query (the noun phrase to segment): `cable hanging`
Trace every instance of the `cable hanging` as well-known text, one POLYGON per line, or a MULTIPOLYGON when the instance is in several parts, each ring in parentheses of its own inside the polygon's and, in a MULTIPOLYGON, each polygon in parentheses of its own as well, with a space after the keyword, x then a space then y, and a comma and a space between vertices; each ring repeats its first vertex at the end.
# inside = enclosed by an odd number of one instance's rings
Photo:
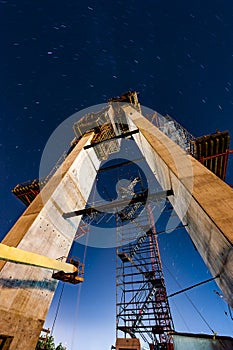
POLYGON ((56 321, 59 311, 61 303, 63 293, 65 284, 63 281, 62 285, 61 292, 60 294, 58 303, 54 319, 53 324, 51 330, 51 335, 53 335, 53 333, 56 321))
MULTIPOLYGON (((81 291, 82 287, 82 283, 81 283, 78 290, 76 302, 75 309, 74 321, 76 320, 78 312, 79 305, 80 303, 81 291)), ((84 247, 83 261, 84 267, 85 265, 86 258, 87 252, 88 243, 89 237, 89 232, 87 232, 86 234, 85 249, 84 247)), ((73 322, 73 329, 71 341, 71 350, 73 349, 74 344, 75 332, 75 328, 76 322, 73 322)))
MULTIPOLYGON (((191 304, 195 310, 198 314, 209 329, 213 334, 216 334, 216 332, 212 329, 210 325, 198 309, 191 299, 187 294, 185 291, 189 290, 190 289, 194 288, 194 286, 200 285, 207 282, 204 281, 196 285, 186 288, 187 289, 182 289, 180 292, 174 293, 168 296, 169 297, 176 295, 182 292, 184 292, 185 295, 185 296, 191 304)), ((170 275, 180 288, 182 288, 182 287, 178 281, 175 278, 171 272, 165 264, 164 263, 165 268, 166 268, 170 275)), ((217 276, 211 279, 207 280, 208 281, 218 278, 219 278, 219 275, 217 275, 217 276)))

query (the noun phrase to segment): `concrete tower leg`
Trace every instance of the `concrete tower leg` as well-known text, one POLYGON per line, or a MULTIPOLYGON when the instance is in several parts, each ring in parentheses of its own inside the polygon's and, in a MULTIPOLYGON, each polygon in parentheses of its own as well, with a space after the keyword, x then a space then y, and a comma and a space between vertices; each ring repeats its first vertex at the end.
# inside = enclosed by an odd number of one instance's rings
MULTIPOLYGON (((63 213, 84 208, 89 195, 100 163, 95 154, 93 149, 88 150, 91 157, 87 157, 87 152, 82 148, 89 143, 92 137, 92 133, 83 137, 66 159, 62 165, 44 188, 22 215, 1 243, 57 259, 68 254, 81 217, 75 217, 66 221, 62 216, 63 213)), ((57 282, 51 278, 52 271, 36 267, 12 264, 0 260, 0 334, 5 336, 14 337, 8 349, 27 350, 35 349, 45 318, 56 288, 57 282)))
POLYGON ((233 236, 233 190, 226 184, 194 158, 186 154, 185 151, 170 139, 131 106, 124 106, 123 108, 132 125, 132 123, 140 130, 140 133, 134 136, 135 140, 161 187, 165 190, 172 189, 175 196, 169 196, 169 199, 180 219, 187 226, 187 230, 192 240, 210 271, 213 276, 220 276, 216 280, 230 306, 233 307, 233 236))

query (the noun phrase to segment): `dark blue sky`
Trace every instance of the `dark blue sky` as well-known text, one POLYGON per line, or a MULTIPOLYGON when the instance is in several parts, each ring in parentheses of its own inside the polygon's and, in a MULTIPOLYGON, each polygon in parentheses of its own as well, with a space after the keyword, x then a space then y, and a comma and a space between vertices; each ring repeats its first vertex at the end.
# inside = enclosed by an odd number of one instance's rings
MULTIPOLYGON (((50 135, 61 122, 77 111, 95 104, 103 103, 109 98, 131 89, 140 92, 140 100, 142 104, 164 114, 168 113, 183 125, 196 136, 227 129, 233 134, 233 2, 229 0, 180 1, 176 2, 170 0, 122 1, 84 1, 64 0, 50 1, 0 0, 1 51, 0 60, 0 124, 0 163, 1 167, 0 188, 0 237, 4 236, 25 208, 9 191, 19 182, 38 177, 40 160, 45 145, 50 135)), ((232 159, 229 164, 228 181, 233 183, 232 159)), ((229 334, 233 324, 223 315, 226 320, 225 333, 229 334)), ((100 258, 101 252, 93 249, 94 255, 100 258)), ((111 261, 110 252, 106 253, 111 261)), ((182 237, 180 245, 185 241, 182 237)), ((90 259, 88 265, 93 266, 90 259)), ((100 296, 101 292, 95 294, 100 296)))

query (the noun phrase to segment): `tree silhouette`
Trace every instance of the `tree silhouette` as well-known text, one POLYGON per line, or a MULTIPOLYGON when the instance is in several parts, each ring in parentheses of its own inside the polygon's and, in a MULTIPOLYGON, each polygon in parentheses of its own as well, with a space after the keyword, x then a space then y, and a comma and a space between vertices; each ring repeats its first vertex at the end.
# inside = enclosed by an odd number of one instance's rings
POLYGON ((56 348, 55 350, 66 350, 66 349, 60 342, 59 344, 56 348))
POLYGON ((54 341, 54 337, 52 336, 48 336, 50 337, 44 338, 39 339, 36 348, 36 350, 66 350, 66 346, 65 348, 60 342, 56 348, 54 341))

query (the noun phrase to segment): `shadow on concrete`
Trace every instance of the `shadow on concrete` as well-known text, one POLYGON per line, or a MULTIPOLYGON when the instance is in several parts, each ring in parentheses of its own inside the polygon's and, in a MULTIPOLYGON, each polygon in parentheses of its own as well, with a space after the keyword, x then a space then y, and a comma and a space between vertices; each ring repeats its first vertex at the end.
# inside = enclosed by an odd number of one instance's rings
POLYGON ((0 278, 0 286, 2 286, 8 288, 20 288, 43 289, 51 291, 55 291, 57 283, 57 281, 49 280, 37 281, 39 280, 29 280, 13 279, 9 278, 9 279, 0 278))

